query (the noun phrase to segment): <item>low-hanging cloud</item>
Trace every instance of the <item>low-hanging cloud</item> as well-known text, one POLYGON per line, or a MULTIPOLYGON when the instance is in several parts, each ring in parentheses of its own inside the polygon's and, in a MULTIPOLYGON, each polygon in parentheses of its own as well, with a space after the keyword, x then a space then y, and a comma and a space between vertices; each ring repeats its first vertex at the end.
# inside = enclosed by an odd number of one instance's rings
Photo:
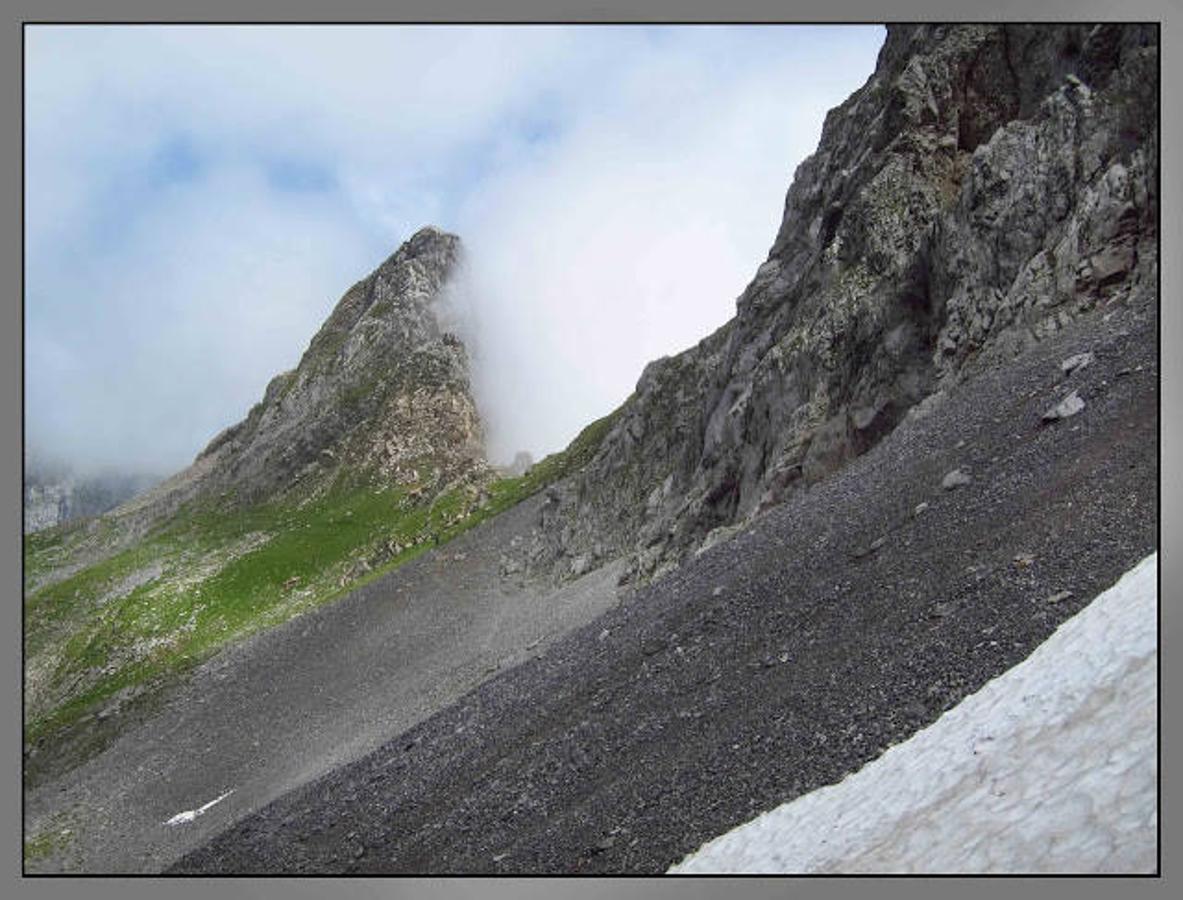
POLYGON ((468 263, 455 303, 474 356, 474 379, 494 459, 506 460, 518 449, 549 453, 627 397, 646 361, 688 347, 725 321, 773 239, 793 167, 816 145, 822 116, 869 75, 883 33, 880 28, 199 28, 30 28, 27 43, 26 437, 78 465, 170 470, 185 465, 213 433, 243 415, 274 373, 292 366, 337 298, 420 225, 431 222, 462 235, 468 263))

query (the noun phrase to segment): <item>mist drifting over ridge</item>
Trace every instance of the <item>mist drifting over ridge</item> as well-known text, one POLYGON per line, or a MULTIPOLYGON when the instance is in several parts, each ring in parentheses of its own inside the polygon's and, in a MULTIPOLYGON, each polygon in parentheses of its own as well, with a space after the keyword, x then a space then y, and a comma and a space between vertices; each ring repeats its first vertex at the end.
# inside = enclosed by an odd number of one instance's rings
POLYGON ((731 316, 736 298, 765 255, 793 168, 816 144, 824 111, 842 101, 871 71, 884 31, 877 27, 791 28, 32 28, 28 40, 26 379, 27 438, 76 466, 167 471, 184 467, 214 433, 244 416, 274 374, 292 367, 337 299, 421 225, 431 223, 462 236, 468 257, 453 303, 473 359, 474 388, 488 423, 490 457, 499 463, 523 448, 538 456, 562 447, 585 423, 611 410, 629 394, 646 362, 693 344, 731 316))

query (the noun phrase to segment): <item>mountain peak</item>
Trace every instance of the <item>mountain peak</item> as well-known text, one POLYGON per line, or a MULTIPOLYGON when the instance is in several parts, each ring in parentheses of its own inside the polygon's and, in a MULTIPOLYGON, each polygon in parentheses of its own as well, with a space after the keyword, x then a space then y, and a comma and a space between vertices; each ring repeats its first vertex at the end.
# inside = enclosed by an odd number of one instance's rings
POLYGON ((459 258, 462 244, 458 236, 444 231, 432 225, 427 225, 422 227, 406 240, 372 273, 376 275, 387 272, 400 265, 414 260, 426 269, 441 277, 446 278, 459 258))
POLYGON ((460 238, 432 226, 421 228, 370 274, 347 290, 312 340, 296 368, 275 376, 245 418, 216 435, 188 468, 136 503, 136 516, 153 522, 194 497, 220 497, 239 504, 270 500, 291 492, 315 492, 342 479, 388 486, 431 478, 441 482, 480 479, 489 468, 484 459, 483 426, 470 390, 467 352, 462 342, 441 327, 433 305, 453 273, 460 251, 460 238))

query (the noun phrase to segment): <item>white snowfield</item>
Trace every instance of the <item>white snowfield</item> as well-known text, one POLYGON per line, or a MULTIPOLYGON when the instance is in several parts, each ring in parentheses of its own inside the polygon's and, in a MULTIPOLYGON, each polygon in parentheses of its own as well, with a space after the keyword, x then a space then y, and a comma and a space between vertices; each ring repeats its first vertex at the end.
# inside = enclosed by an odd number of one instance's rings
POLYGON ((1157 553, 1150 555, 1061 627, 1023 662, 992 681, 923 730, 836 785, 824 787, 774 809, 708 843, 669 871, 679 873, 1154 873, 1157 865, 1157 553))

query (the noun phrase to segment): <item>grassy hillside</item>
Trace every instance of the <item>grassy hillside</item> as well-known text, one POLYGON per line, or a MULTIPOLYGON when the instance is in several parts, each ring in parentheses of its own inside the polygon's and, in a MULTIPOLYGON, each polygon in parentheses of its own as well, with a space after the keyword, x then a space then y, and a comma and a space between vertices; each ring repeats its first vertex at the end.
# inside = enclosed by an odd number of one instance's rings
POLYGON ((325 494, 229 510, 210 505, 190 505, 125 550, 49 584, 45 576, 70 564, 84 529, 68 525, 25 537, 25 740, 34 750, 26 770, 34 779, 43 768, 85 757, 107 743, 117 728, 110 710, 143 701, 154 689, 235 641, 284 621, 348 592, 510 507, 578 468, 594 453, 616 417, 615 413, 588 426, 566 450, 545 458, 522 477, 497 479, 482 492, 472 485, 430 495, 413 487, 338 486, 325 494))

